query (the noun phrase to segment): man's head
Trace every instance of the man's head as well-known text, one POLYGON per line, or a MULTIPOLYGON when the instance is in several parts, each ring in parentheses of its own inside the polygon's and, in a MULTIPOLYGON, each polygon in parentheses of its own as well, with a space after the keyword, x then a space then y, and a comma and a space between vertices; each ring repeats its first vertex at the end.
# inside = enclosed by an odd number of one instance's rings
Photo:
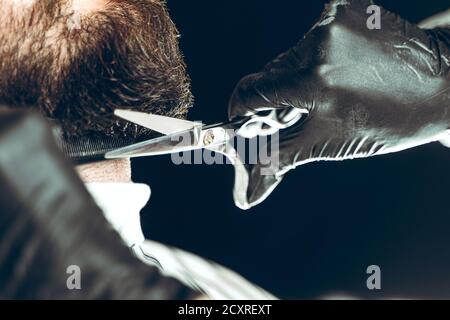
POLYGON ((0 101, 10 105, 23 105, 36 107, 48 117, 59 121, 66 135, 75 137, 101 134, 138 137, 143 130, 118 120, 112 115, 115 108, 124 108, 178 117, 184 116, 192 103, 189 80, 178 44, 178 33, 166 10, 165 3, 159 0, 0 0, 0 101))

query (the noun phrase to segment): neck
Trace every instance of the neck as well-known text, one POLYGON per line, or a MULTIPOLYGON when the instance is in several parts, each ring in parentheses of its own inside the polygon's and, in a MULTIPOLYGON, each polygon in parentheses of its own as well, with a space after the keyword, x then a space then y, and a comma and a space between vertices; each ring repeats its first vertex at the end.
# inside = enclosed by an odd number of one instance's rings
POLYGON ((122 183, 128 183, 132 182, 131 175, 131 161, 128 159, 123 159, 119 160, 115 160, 101 161, 77 166, 76 169, 78 173, 82 180, 86 183, 105 183, 109 182, 122 183))

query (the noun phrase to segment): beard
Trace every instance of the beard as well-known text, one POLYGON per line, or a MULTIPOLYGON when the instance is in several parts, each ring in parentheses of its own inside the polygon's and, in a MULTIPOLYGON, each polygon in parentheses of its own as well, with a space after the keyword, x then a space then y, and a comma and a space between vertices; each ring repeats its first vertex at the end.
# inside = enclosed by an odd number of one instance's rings
POLYGON ((5 0, 0 0, 0 88, 0 101, 8 105, 35 108, 50 119, 56 120, 67 137, 73 137, 101 135, 138 137, 148 133, 145 129, 119 120, 112 114, 116 108, 128 109, 180 118, 185 116, 193 101, 186 69, 178 42, 178 31, 170 18, 164 2, 153 0, 124 0, 108 1, 104 8, 88 14, 80 15, 72 9, 71 1, 39 0, 20 12, 5 0))

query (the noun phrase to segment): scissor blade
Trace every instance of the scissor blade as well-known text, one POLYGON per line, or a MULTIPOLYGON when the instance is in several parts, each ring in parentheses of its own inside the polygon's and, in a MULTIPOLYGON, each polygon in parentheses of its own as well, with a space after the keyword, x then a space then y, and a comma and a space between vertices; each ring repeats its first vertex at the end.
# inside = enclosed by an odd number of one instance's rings
POLYGON ((118 109, 113 113, 117 116, 125 120, 139 125, 146 128, 160 133, 166 135, 182 132, 201 126, 201 124, 195 122, 162 116, 133 111, 127 110, 118 109))
POLYGON ((157 138, 139 143, 110 152, 105 155, 106 160, 107 159, 128 158, 163 155, 194 150, 203 148, 203 144, 198 141, 202 131, 201 128, 195 128, 192 130, 157 138))

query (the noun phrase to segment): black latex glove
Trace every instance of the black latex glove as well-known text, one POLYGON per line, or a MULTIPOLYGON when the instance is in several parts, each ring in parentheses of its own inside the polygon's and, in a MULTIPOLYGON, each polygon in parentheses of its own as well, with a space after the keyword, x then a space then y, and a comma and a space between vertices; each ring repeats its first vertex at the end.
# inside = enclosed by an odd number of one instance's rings
POLYGON ((245 195, 240 196, 246 200, 240 207, 248 208, 263 201, 280 181, 285 173, 299 165, 320 160, 339 160, 360 158, 395 152, 442 139, 448 134, 450 126, 450 29, 424 30, 381 8, 381 29, 370 30, 366 23, 371 15, 366 12, 372 1, 336 0, 328 4, 321 19, 296 46, 267 65, 261 72, 247 76, 239 83, 230 101, 229 115, 231 119, 269 109, 290 108, 304 109, 309 113, 306 120, 280 132, 280 168, 261 176, 260 165, 251 166, 248 173, 249 177, 245 195))
POLYGON ((136 258, 108 223, 101 212, 87 192, 72 167, 64 158, 54 142, 51 133, 45 122, 36 115, 23 113, 0 110, 0 299, 184 299, 197 295, 176 281, 162 276, 157 269, 145 265, 136 258), (69 290, 67 286, 67 270, 69 266, 78 266, 81 271, 81 290, 69 290))

